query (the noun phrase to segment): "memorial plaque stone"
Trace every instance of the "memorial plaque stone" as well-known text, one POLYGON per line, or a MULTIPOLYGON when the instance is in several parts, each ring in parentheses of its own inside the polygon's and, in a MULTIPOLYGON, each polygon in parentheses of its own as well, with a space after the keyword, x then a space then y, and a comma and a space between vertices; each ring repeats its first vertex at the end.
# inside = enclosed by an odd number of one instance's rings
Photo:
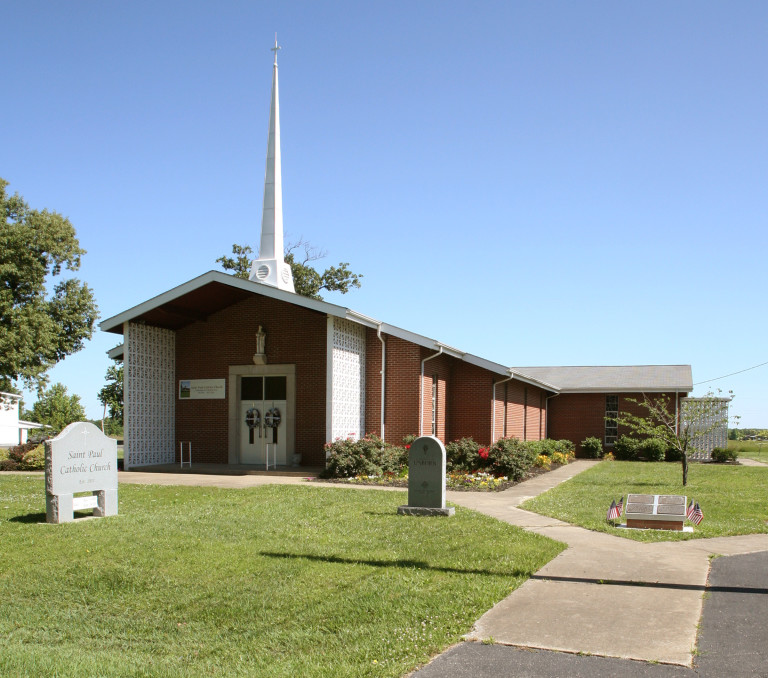
POLYGON ((69 425, 57 436, 45 443, 46 519, 50 523, 71 522, 75 510, 92 509, 95 518, 118 514, 117 441, 106 436, 92 423, 78 422, 69 425), (91 492, 91 496, 73 497, 75 493, 91 492))
POLYGON ((398 507, 398 514, 411 515, 454 515, 455 509, 445 507, 446 457, 445 448, 439 439, 433 436, 424 436, 415 440, 410 446, 408 461, 409 470, 408 505, 398 507))
POLYGON ((629 494, 627 498, 626 513, 626 527, 641 529, 659 529, 683 531, 686 517, 686 496, 678 495, 641 495, 629 494))

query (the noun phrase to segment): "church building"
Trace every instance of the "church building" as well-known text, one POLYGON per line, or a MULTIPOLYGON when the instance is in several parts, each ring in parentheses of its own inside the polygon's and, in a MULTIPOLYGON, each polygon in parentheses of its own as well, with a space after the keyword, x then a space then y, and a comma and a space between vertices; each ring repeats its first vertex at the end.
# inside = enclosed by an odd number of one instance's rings
POLYGON ((675 408, 693 387, 689 365, 609 367, 511 367, 488 360, 349 309, 295 294, 290 266, 284 262, 277 51, 275 47, 260 249, 247 280, 217 271, 209 271, 100 323, 101 330, 123 335, 123 344, 109 352, 111 357, 124 359, 125 469, 180 461, 180 446, 191 447, 194 462, 227 465, 325 466, 325 442, 373 433, 396 445, 407 435, 435 435, 444 442, 470 436, 484 445, 510 435, 525 440, 565 437, 577 444, 587 436, 599 437, 610 448, 619 433, 605 421, 614 411, 635 409, 625 399, 645 393, 666 393, 675 408))

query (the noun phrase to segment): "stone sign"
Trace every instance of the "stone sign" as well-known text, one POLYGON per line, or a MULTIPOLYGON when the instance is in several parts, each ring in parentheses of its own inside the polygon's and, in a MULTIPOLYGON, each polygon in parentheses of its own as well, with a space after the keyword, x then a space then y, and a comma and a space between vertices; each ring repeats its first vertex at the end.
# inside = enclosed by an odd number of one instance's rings
POLYGON ((408 462, 409 483, 408 488, 408 505, 398 507, 398 514, 415 515, 452 515, 456 512, 454 508, 446 508, 445 503, 446 468, 446 454, 444 446, 439 439, 433 436, 424 436, 417 439, 412 443, 409 451, 408 462))
POLYGON ((117 441, 106 436, 92 423, 79 422, 68 425, 57 437, 45 442, 46 519, 50 524, 73 521, 75 510, 92 509, 95 518, 118 514, 117 441), (75 493, 91 492, 91 496, 73 497, 75 493))

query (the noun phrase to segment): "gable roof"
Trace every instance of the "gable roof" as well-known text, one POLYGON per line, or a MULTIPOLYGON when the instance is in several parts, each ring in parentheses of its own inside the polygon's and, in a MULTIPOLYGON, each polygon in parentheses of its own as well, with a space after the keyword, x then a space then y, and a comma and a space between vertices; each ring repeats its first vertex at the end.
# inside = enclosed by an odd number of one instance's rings
MULTIPOLYGON (((177 330, 197 321, 203 321, 216 312, 256 294, 268 297, 335 317, 339 317, 405 340, 431 350, 438 351, 506 377, 511 377, 553 392, 558 390, 553 384, 525 375, 511 368, 462 351, 434 339, 420 335, 369 317, 345 307, 313 299, 218 271, 210 271, 101 322, 99 326, 104 331, 122 335, 124 322, 138 322, 173 330, 177 330)), ((116 347, 108 352, 111 358, 118 358, 122 353, 121 347, 116 347)))
POLYGON ((518 367, 513 369, 533 378, 556 384, 561 392, 670 392, 674 391, 689 392, 693 390, 691 365, 636 365, 634 366, 570 366, 548 367, 518 367))

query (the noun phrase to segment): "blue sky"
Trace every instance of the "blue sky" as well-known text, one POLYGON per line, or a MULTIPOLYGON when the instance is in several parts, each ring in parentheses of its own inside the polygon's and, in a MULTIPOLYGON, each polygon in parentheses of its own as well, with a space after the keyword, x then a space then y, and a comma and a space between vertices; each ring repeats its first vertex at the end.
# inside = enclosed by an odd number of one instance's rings
MULTIPOLYGON (((94 289, 103 320, 217 266, 215 260, 237 243, 258 244, 274 33, 278 32, 285 229, 289 238, 302 236, 328 251, 326 265, 345 260, 364 277, 362 289, 325 299, 506 365, 692 364, 695 383, 768 362, 765 255, 768 214, 768 2, 399 2, 53 2, 4 0, 0 57, 4 66, 0 129, 0 175, 34 207, 55 210, 70 218, 87 253, 78 275, 94 289)), ((98 332, 84 350, 55 367, 50 376, 81 396, 90 417, 102 414, 96 397, 118 337, 98 332)), ((697 386, 696 395, 718 387, 737 394, 731 411, 742 416, 740 426, 768 427, 768 365, 697 386)))

